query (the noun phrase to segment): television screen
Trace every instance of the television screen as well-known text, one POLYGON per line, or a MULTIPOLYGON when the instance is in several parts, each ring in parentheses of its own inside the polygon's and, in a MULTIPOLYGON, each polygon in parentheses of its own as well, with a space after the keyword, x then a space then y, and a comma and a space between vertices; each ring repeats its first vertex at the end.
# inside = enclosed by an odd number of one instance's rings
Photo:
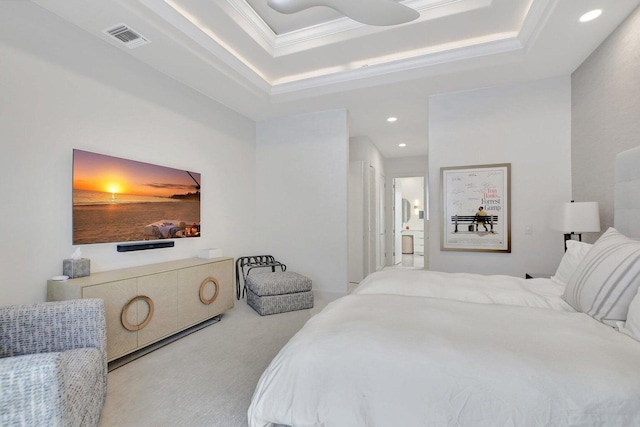
POLYGON ((200 188, 201 177, 199 173, 155 165, 74 149, 73 154, 73 244, 86 244, 200 237, 200 188))

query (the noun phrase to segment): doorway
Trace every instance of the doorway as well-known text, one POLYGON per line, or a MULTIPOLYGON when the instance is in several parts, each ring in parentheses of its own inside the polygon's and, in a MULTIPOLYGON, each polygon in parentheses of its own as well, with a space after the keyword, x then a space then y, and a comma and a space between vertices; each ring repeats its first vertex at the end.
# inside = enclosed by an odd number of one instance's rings
POLYGON ((394 178, 393 183, 394 218, 393 223, 393 266, 398 267, 421 269, 425 267, 425 225, 428 218, 428 211, 425 206, 425 180, 423 176, 394 178))

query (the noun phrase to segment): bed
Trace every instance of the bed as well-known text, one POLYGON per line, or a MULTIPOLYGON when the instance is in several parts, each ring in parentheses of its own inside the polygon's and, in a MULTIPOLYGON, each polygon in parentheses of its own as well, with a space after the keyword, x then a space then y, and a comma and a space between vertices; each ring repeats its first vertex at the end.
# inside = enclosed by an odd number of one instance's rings
MULTIPOLYGON (((619 426, 640 425, 640 295, 640 242, 627 236, 639 237, 632 215, 623 214, 629 221, 620 220, 619 230, 610 227, 593 245, 572 241, 552 279, 524 279, 513 277, 400 270, 384 271, 368 276, 352 294, 335 301, 306 323, 273 360, 258 382, 248 413, 250 427, 278 425, 303 426, 567 426, 619 426)), ((640 209, 640 196, 640 149, 619 155, 617 167, 616 211, 620 194, 625 192, 624 209, 640 209)))

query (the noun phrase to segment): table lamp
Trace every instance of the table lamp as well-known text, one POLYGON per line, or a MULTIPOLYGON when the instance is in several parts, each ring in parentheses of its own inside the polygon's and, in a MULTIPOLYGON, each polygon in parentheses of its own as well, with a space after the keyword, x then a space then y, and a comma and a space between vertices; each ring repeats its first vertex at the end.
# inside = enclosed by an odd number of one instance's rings
POLYGON ((578 236, 578 240, 582 242, 582 233, 591 232, 600 232, 600 226, 599 207, 598 202, 572 202, 563 203, 560 207, 558 218, 559 223, 557 228, 564 233, 565 252, 567 248, 566 242, 572 239, 574 235, 578 236))

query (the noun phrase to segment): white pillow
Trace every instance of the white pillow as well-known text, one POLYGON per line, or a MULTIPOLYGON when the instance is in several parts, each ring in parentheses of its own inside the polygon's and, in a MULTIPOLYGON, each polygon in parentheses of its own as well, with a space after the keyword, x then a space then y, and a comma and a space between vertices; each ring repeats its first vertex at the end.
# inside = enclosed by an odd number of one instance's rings
POLYGON ((615 326, 617 321, 625 321, 631 302, 640 287, 640 242, 631 239, 621 234, 613 228, 609 228, 595 243, 582 260, 568 282, 563 297, 565 301, 578 311, 583 312, 608 325, 615 326))
POLYGON ((627 316, 626 322, 623 327, 620 328, 620 331, 640 341, 640 292, 637 292, 630 305, 627 316))
POLYGON ((593 245, 591 244, 575 240, 570 240, 566 241, 567 249, 563 256, 555 274, 550 278, 554 281, 564 285, 568 283, 570 278, 588 251, 590 250, 593 245))

